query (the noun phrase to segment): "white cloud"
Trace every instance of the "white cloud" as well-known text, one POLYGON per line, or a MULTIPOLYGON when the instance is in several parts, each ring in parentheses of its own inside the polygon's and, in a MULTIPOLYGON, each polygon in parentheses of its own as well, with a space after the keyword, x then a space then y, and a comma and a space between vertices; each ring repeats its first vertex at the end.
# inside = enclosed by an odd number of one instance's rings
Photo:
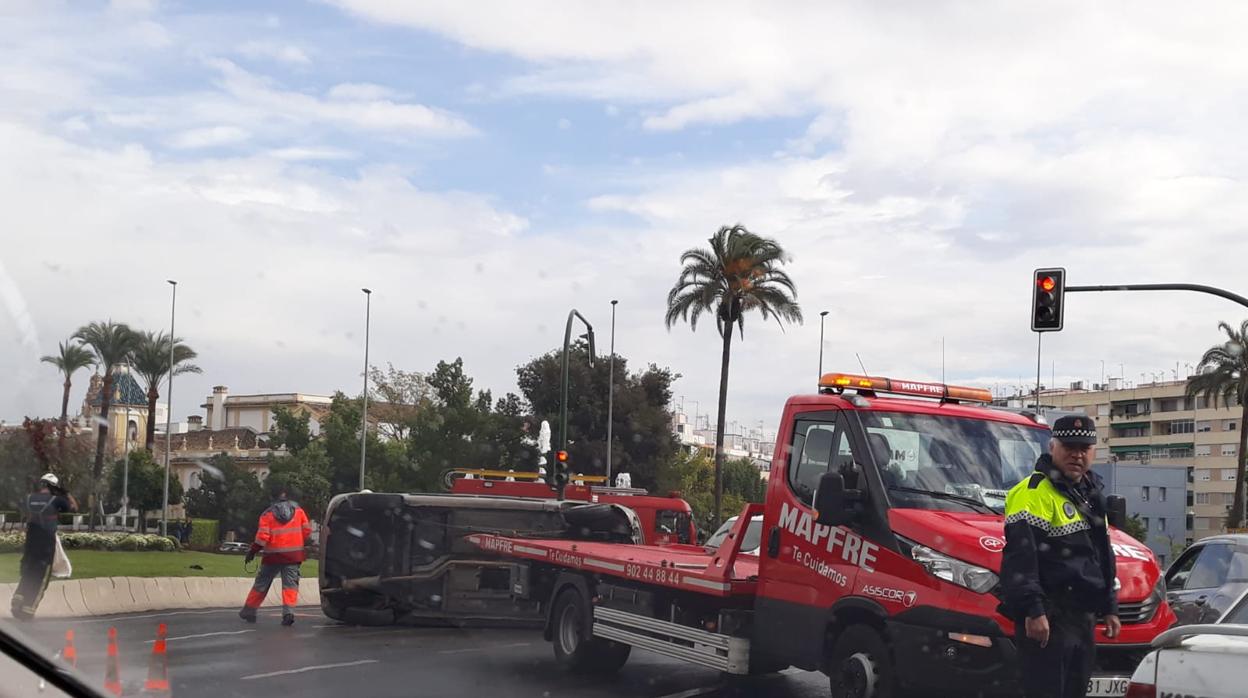
POLYGON ((289 147, 270 150, 268 154, 278 159, 292 161, 341 160, 353 159, 357 156, 350 151, 341 149, 320 147, 289 147))
POLYGON ((569 119, 565 118, 560 118, 557 122, 557 126, 559 130, 566 130, 571 129, 572 123, 569 119))
POLYGON ((177 149, 191 149, 208 148, 234 144, 246 141, 252 135, 246 130, 231 126, 217 126, 186 130, 175 134, 168 140, 168 146, 177 149))
POLYGON ((237 50, 240 54, 253 59, 262 58, 273 60, 282 63, 297 65, 309 65, 311 60, 304 49, 292 44, 275 41, 253 40, 240 45, 237 50))
POLYGON ((371 83, 342 83, 333 86, 326 94, 330 99, 348 101, 370 101, 392 99, 399 96, 395 91, 385 86, 371 83))

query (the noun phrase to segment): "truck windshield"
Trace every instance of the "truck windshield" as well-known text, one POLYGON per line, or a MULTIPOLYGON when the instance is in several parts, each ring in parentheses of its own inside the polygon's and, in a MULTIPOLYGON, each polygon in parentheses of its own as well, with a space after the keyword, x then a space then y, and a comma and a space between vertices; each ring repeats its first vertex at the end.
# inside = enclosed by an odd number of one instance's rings
POLYGON ((1006 492, 1032 471, 1035 461, 1047 446, 1049 430, 1038 427, 1028 427, 984 420, 923 414, 884 412, 861 412, 861 416, 872 452, 894 507, 965 511, 1003 511, 1006 492))

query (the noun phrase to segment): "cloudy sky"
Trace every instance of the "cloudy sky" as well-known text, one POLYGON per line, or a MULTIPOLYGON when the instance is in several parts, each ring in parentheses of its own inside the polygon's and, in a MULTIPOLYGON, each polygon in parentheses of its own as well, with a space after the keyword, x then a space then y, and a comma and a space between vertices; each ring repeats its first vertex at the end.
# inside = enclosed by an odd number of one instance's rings
MULTIPOLYGON (((772 426, 785 396, 814 388, 821 310, 827 310, 826 368, 857 369, 856 352, 873 374, 939 379, 943 336, 948 381, 1005 390, 1034 380, 1036 341, 1028 326, 1031 268, 1064 265, 1073 284, 1191 281, 1246 291, 1248 53, 1241 40, 1248 7, 1230 2, 1177 13, 1169 3, 747 2, 415 2, 368 0, 253 2, 0 0, 0 376, 0 418, 56 414, 61 390, 55 370, 37 360, 86 321, 111 318, 145 328, 168 328, 170 277, 179 280, 177 332, 198 350, 204 373, 175 384, 175 417, 193 414, 215 383, 237 392, 359 390, 365 286, 373 288, 372 361, 418 371, 460 355, 479 386, 514 390, 514 366, 558 344, 570 306, 588 316, 606 345, 612 298, 618 299, 617 349, 635 363, 671 366, 690 411, 714 408, 719 356, 713 325, 665 330, 662 310, 683 249, 702 244, 721 225, 740 222, 788 247, 807 323, 783 329, 751 317, 733 358, 729 419, 772 426)), ((1046 337, 1043 374, 1063 382, 1124 373, 1128 381, 1184 366, 1217 340, 1216 321, 1241 319, 1245 312, 1222 299, 1182 294, 1083 294, 1069 298, 1064 332, 1046 337)))

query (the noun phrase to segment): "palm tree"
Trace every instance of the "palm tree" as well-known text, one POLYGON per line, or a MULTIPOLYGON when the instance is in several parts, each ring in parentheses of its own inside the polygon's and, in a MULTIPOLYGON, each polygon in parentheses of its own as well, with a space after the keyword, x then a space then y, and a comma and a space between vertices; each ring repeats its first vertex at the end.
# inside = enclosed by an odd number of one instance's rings
POLYGON ((700 314, 713 312, 722 341, 722 350, 716 435, 714 500, 714 518, 717 523, 721 515, 723 449, 727 393, 732 333, 735 325, 743 337, 745 314, 757 309, 765 319, 774 317, 783 329, 784 321, 801 323, 802 316, 794 283, 781 267, 790 257, 775 241, 758 236, 739 224, 731 227, 722 227, 709 239, 710 249, 696 248, 685 251, 681 257, 683 268, 667 299, 666 324, 669 329, 679 320, 687 320, 694 331, 700 314))
MULTIPOLYGON (((152 451, 155 434, 155 413, 160 384, 169 373, 170 359, 170 339, 163 332, 153 333, 149 331, 141 334, 138 346, 132 351, 131 358, 135 371, 143 378, 147 385, 148 411, 145 439, 145 449, 152 451)), ((188 363, 197 357, 197 353, 178 338, 173 339, 173 376, 202 372, 198 366, 188 363)))
POLYGON ((72 375, 78 370, 95 364, 96 360, 91 351, 82 345, 71 341, 58 343, 58 354, 43 356, 40 361, 54 365, 64 376, 61 416, 60 420, 63 434, 68 421, 68 404, 70 395, 72 375))
POLYGON ((1236 330, 1223 321, 1218 326, 1229 338, 1224 344, 1213 346, 1205 352, 1197 366, 1197 374, 1190 379, 1186 391, 1189 397, 1202 396, 1212 404, 1219 396, 1228 410, 1237 400, 1241 411, 1240 419, 1237 473, 1234 498, 1226 525, 1231 528, 1242 527, 1244 519, 1244 501, 1246 450, 1248 446, 1248 319, 1236 330))
POLYGON ((127 358, 137 345, 140 336, 127 325, 108 320, 104 322, 93 322, 78 329, 73 338, 92 348, 103 373, 101 396, 100 418, 95 457, 92 472, 94 486, 99 487, 104 461, 104 452, 107 441, 109 416, 113 394, 115 368, 127 358))

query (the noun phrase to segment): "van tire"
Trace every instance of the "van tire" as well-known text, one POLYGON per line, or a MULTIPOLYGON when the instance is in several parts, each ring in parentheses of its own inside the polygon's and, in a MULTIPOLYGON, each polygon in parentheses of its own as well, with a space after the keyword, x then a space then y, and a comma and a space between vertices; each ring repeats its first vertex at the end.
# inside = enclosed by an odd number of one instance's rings
POLYGON ((568 671, 578 673, 615 673, 625 664, 631 652, 631 646, 592 636, 592 611, 583 596, 577 589, 569 587, 560 592, 553 606, 551 619, 552 639, 556 661, 568 671))
POLYGON ((889 647, 875 629, 866 625, 851 625, 837 636, 830 653, 825 671, 828 675, 832 698, 898 698, 894 685, 894 669, 889 647))

